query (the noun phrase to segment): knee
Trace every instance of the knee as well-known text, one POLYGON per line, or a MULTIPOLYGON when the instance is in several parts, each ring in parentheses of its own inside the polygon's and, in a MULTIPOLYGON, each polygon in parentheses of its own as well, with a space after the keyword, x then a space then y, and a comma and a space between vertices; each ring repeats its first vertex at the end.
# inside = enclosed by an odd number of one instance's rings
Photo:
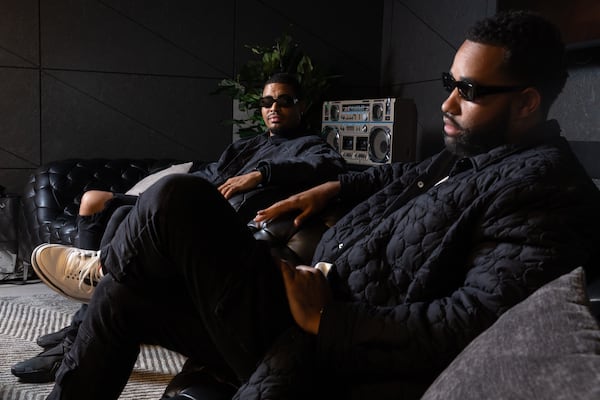
POLYGON ((86 216, 92 215, 101 211, 104 209, 106 202, 107 202, 114 197, 113 193, 105 191, 91 190, 86 192, 82 196, 81 201, 79 209, 79 215, 86 216))
POLYGON ((174 227, 180 224, 188 225, 194 218, 201 218, 208 223, 208 221, 222 218, 229 212, 236 213, 227 201, 212 184, 205 179, 187 174, 166 176, 141 195, 138 201, 138 212, 146 216, 162 216, 171 222, 174 227))
POLYGON ((150 198, 152 203, 159 205, 166 201, 171 204, 179 200, 184 200, 193 202, 199 199, 205 199, 213 193, 218 193, 215 187, 209 182, 202 178, 188 174, 176 174, 167 176, 161 179, 153 185, 141 196, 147 203, 150 198))

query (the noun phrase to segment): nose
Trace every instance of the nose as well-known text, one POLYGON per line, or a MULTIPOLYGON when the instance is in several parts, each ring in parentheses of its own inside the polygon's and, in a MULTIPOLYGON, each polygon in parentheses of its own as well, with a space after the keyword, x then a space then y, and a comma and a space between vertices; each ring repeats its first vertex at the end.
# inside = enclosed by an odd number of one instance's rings
POLYGON ((450 113, 456 115, 460 113, 460 96, 456 87, 449 94, 445 101, 442 103, 441 108, 442 112, 446 113, 450 113))
POLYGON ((272 109, 276 110, 280 108, 279 104, 278 104, 275 100, 269 109, 272 110, 272 109))

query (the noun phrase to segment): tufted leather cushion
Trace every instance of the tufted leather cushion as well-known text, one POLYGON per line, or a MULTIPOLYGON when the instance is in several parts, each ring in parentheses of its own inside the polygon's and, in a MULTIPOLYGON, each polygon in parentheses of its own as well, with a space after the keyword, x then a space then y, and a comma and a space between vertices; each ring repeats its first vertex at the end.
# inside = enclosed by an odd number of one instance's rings
POLYGON ((248 225, 253 232, 255 239, 260 240, 267 241, 272 249, 272 253, 280 258, 288 261, 294 265, 311 265, 313 255, 323 233, 337 221, 347 211, 341 205, 336 203, 327 208, 320 213, 305 220, 300 227, 295 226, 293 222, 296 215, 295 213, 282 216, 280 218, 260 224, 250 221, 248 225))
POLYGON ((237 385, 229 382, 234 382, 235 378, 227 373, 212 371, 202 366, 196 365, 192 359, 188 359, 183 366, 182 371, 173 378, 162 395, 161 400, 169 399, 206 400, 220 400, 231 399, 237 389, 237 385))
POLYGON ((168 159, 69 159, 50 162, 39 167, 30 177, 25 187, 22 199, 24 211, 26 229, 24 241, 28 243, 28 247, 23 249, 23 260, 29 260, 33 248, 39 244, 47 242, 72 245, 77 234, 76 219, 82 194, 86 191, 94 189, 124 193, 137 182, 148 175, 180 161, 168 159))

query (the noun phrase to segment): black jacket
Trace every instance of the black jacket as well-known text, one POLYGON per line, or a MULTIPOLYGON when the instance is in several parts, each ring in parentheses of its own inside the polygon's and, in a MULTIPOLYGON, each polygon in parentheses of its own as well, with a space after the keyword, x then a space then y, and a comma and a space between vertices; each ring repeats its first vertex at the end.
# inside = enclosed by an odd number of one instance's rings
POLYGON ((345 162, 341 155, 336 151, 319 136, 310 134, 297 136, 290 138, 279 136, 270 136, 266 133, 257 136, 236 141, 227 147, 220 157, 218 161, 204 165, 192 172, 196 175, 201 176, 217 186, 223 183, 229 178, 249 173, 258 169, 263 175, 263 186, 270 185, 288 187, 298 191, 328 180, 336 179, 339 173, 345 171, 345 162))
POLYGON ((470 158, 457 159, 445 151, 418 164, 393 164, 341 176, 341 199, 361 202, 324 235, 313 260, 333 262, 334 266, 328 277, 336 298, 323 312, 318 336, 314 338, 297 330, 290 331, 275 344, 248 383, 239 390, 236 398, 249 399, 317 398, 325 392, 315 389, 319 384, 332 389, 329 398, 417 398, 449 362, 473 339, 487 328, 504 312, 547 282, 589 261, 600 240, 600 193, 574 156, 555 122, 545 123, 543 139, 525 146, 503 146, 470 158))
POLYGON ((255 170, 261 171, 263 182, 255 189, 248 192, 235 194, 229 201, 242 220, 246 222, 255 217, 257 211, 293 194, 320 183, 334 179, 346 169, 345 159, 319 136, 311 134, 286 137, 276 135, 270 136, 267 133, 250 138, 242 139, 234 142, 225 149, 218 161, 195 167, 191 172, 195 175, 203 177, 216 186, 222 185, 229 178, 249 173, 255 170))

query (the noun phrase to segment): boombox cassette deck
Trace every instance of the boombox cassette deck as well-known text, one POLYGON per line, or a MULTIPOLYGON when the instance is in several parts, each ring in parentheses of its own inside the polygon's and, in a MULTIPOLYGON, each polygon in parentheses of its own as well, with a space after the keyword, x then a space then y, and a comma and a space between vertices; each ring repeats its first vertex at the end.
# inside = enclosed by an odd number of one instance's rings
POLYGON ((416 154, 416 108, 413 100, 396 98, 381 98, 373 99, 324 101, 322 112, 322 137, 343 156, 349 164, 368 166, 384 164, 399 161, 414 161, 416 154))

